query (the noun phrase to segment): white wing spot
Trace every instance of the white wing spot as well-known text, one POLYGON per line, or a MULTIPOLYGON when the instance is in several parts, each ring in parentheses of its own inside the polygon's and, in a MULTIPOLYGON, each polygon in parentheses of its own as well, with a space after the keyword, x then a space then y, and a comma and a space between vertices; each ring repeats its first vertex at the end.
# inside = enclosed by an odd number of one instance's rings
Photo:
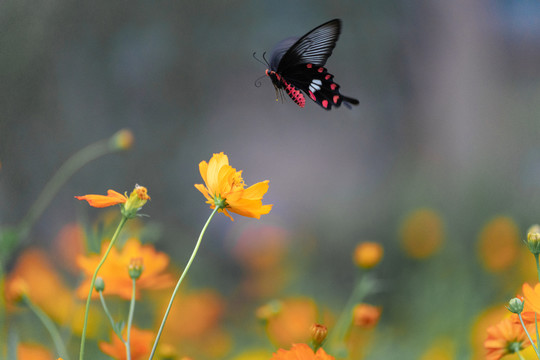
POLYGON ((309 88, 310 91, 315 92, 321 89, 321 87, 322 83, 320 79, 315 79, 310 83, 309 88))

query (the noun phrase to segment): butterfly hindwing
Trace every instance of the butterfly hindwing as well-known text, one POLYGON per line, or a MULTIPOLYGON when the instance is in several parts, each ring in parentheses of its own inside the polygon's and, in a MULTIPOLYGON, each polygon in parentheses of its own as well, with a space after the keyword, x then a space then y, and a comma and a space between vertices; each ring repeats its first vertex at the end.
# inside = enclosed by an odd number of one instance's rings
MULTIPOLYGON (((341 95, 339 91, 340 86, 333 81, 334 76, 328 72, 326 68, 309 63, 295 66, 289 69, 282 77, 282 81, 287 81, 295 88, 303 91, 311 99, 325 109, 329 110, 333 107, 339 107, 344 101, 346 105, 353 104, 358 104, 358 100, 341 95)), ((287 89, 289 96, 298 104, 296 92, 292 92, 287 89)))

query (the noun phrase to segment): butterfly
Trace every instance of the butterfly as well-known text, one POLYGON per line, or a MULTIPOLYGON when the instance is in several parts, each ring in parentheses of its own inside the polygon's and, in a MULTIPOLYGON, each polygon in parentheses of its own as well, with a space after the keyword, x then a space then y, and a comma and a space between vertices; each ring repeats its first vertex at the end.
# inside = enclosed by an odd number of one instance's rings
POLYGON ((334 19, 315 28, 301 37, 291 37, 283 40, 274 47, 270 56, 269 69, 266 70, 266 75, 270 77, 276 90, 276 96, 284 90, 293 101, 301 107, 305 107, 305 101, 304 93, 312 100, 328 111, 333 107, 339 107, 342 103, 351 108, 350 104, 357 105, 359 100, 342 95, 339 91, 340 86, 333 81, 334 76, 328 72, 324 65, 332 53, 341 31, 341 19, 334 19))

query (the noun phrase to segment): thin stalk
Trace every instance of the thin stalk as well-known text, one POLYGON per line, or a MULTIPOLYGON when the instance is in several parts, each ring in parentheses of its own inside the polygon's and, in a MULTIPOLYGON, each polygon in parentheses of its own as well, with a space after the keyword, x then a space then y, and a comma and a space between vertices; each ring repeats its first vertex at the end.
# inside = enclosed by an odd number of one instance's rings
POLYGON ((68 354, 66 348, 58 330, 51 319, 37 306, 26 296, 23 296, 23 301, 28 307, 39 319, 43 324, 49 333, 52 339, 56 349, 58 353, 63 359, 68 360, 68 354))
POLYGON ((89 145, 72 155, 58 170, 45 185, 35 201, 19 224, 19 233, 21 238, 25 238, 29 230, 47 207, 59 190, 73 174, 89 162, 109 153, 112 153, 114 149, 110 145, 110 139, 105 139, 89 145))
POLYGON ((121 334, 117 332, 117 328, 116 327, 115 322, 111 315, 107 305, 106 304, 102 291, 99 291, 99 294, 102 306, 111 324, 111 326, 116 335, 120 338, 123 343, 124 341, 121 334))
POLYGON ((155 340, 149 359, 152 360, 154 355, 164 327, 166 321, 173 303, 174 299, 179 288, 191 265, 196 255, 200 245, 205 232, 211 220, 215 214, 220 208, 216 206, 204 226, 200 234, 197 242, 189 260, 176 285, 171 297, 162 321, 155 340))
POLYGON ((522 313, 518 313, 518 316, 520 320, 522 326, 532 346, 536 353, 538 358, 540 359, 540 354, 537 347, 535 345, 525 325, 524 324, 521 314, 522 313))
POLYGON ((130 304, 130 305, 127 328, 127 339, 125 343, 126 347, 126 350, 127 360, 131 360, 130 349, 130 338, 132 323, 135 306, 136 286, 136 279, 132 279, 132 294, 130 304))
POLYGON ((87 325, 88 320, 89 308, 96 278, 99 270, 102 266, 106 259, 109 253, 117 239, 120 232, 123 227, 128 219, 127 217, 123 216, 118 226, 104 255, 97 267, 94 273, 91 281, 89 293, 87 299, 85 311, 84 322, 81 339, 80 354, 79 359, 83 360, 86 335, 87 325))

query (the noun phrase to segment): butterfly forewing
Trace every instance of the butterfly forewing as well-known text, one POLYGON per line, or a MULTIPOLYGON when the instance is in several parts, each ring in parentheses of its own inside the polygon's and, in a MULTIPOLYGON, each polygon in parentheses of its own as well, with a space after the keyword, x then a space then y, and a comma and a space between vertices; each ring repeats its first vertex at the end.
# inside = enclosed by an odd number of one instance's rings
POLYGON ((320 66, 324 65, 331 54, 335 46, 339 36, 341 28, 341 21, 337 18, 319 26, 297 40, 280 59, 279 64, 277 68, 277 72, 281 72, 286 69, 295 65, 309 63, 320 66))

